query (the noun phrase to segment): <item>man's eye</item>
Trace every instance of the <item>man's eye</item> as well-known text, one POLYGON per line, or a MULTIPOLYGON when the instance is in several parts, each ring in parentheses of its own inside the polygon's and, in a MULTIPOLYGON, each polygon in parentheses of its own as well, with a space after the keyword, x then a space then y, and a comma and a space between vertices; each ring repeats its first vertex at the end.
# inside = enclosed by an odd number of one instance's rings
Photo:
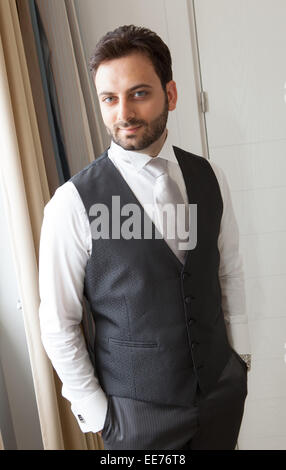
POLYGON ((111 103, 114 101, 114 97, 107 97, 103 99, 103 102, 110 104, 111 103))
POLYGON ((147 95, 147 92, 145 91, 136 91, 134 94, 135 97, 143 97, 147 95))

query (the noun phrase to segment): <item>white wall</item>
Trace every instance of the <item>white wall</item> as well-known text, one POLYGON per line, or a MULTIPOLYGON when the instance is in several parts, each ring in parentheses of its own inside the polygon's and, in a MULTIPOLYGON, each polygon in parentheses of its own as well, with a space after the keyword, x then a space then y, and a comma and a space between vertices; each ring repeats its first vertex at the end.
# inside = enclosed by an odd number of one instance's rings
POLYGON ((2 193, 0 190, 0 248, 1 252, 0 275, 0 427, 4 444, 6 449, 27 450, 37 450, 42 449, 41 434, 28 352, 22 314, 21 310, 16 309, 19 295, 9 238, 2 197, 2 193))

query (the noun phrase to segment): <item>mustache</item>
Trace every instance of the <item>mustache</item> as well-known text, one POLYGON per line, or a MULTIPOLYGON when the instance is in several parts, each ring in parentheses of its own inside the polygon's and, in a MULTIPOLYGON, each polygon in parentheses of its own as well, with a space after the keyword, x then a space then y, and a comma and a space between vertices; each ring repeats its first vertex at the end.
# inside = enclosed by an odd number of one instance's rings
POLYGON ((114 126, 116 129, 121 128, 128 128, 133 126, 135 127, 143 125, 146 125, 146 122, 142 120, 131 119, 128 121, 120 121, 114 126))

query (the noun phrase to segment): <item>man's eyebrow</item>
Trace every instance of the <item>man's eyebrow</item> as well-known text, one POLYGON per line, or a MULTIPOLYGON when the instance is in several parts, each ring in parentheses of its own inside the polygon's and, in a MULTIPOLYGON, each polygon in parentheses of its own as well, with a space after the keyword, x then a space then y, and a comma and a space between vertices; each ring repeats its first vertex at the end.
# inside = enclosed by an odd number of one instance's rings
POLYGON ((137 85, 136 85, 132 87, 128 90, 128 92, 133 91, 138 88, 152 88, 152 86, 147 84, 142 83, 137 85))
MULTIPOLYGON (((152 86, 144 83, 140 83, 140 84, 134 86, 127 90, 127 93, 131 92, 139 88, 152 88, 152 86)), ((103 92, 99 93, 99 96, 106 95, 114 95, 114 93, 109 91, 101 91, 103 92)))

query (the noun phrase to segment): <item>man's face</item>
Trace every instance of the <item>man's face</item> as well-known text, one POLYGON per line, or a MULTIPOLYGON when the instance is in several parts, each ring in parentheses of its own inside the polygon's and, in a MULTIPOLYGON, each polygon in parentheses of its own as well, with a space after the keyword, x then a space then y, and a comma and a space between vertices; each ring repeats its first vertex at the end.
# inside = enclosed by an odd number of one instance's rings
POLYGON ((146 55, 139 53, 133 53, 128 56, 104 62, 99 66, 95 78, 95 84, 100 104, 103 120, 108 132, 116 143, 127 150, 147 150, 155 142, 159 140, 165 130, 169 111, 175 109, 177 97, 175 81, 170 81, 166 86, 166 90, 163 90, 160 80, 150 60, 146 55))

